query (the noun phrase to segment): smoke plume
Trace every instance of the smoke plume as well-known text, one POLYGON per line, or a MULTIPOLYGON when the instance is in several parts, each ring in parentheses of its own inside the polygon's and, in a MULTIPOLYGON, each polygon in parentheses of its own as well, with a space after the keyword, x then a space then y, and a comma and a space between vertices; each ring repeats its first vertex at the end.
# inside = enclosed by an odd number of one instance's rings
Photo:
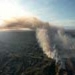
POLYGON ((50 27, 49 23, 47 23, 43 22, 35 17, 23 17, 19 18, 15 18, 4 22, 3 28, 2 26, 0 29, 8 29, 9 30, 14 29, 18 30, 16 29, 27 28, 34 30, 36 33, 36 37, 40 46, 43 50, 44 53, 50 58, 52 58, 52 55, 50 43, 50 39, 48 35, 48 29, 46 29, 50 27))
MULTIPOLYGON (((8 29, 9 30, 14 29, 18 30, 19 28, 19 30, 23 29, 23 30, 27 28, 28 28, 35 31, 36 33, 36 37, 38 41, 39 44, 43 50, 43 51, 49 58, 53 58, 54 54, 52 47, 53 44, 52 43, 56 44, 60 47, 63 47, 60 49, 65 48, 71 47, 70 46, 71 44, 69 40, 69 37, 63 33, 64 32, 60 30, 62 29, 59 30, 55 28, 57 27, 52 28, 52 26, 48 23, 44 22, 40 20, 35 17, 21 17, 19 18, 15 18, 8 20, 4 21, 4 23, 3 27, 0 27, 0 30, 4 29, 8 29)), ((64 51, 65 50, 62 50, 62 56, 64 51)), ((68 51, 65 51, 66 56, 68 54, 66 52, 68 51)), ((60 51, 59 49, 58 52, 60 51)))
POLYGON ((36 34, 36 36, 40 45, 43 49, 43 51, 49 58, 53 58, 52 52, 51 51, 50 38, 49 38, 47 29, 43 28, 39 28, 41 29, 37 29, 36 34))
MULTIPOLYGON (((63 59, 61 58, 65 56, 66 58, 72 55, 73 56, 75 52, 71 51, 71 50, 67 50, 65 48, 67 48, 71 46, 71 43, 73 45, 70 39, 67 35, 65 35, 61 29, 54 27, 53 29, 52 26, 48 23, 44 22, 40 20, 35 17, 22 17, 20 18, 16 18, 6 21, 8 20, 4 21, 3 27, 2 25, 0 28, 0 30, 4 29, 4 30, 8 29, 9 30, 14 29, 18 30, 19 29, 20 30, 21 29, 25 30, 24 29, 28 28, 35 31, 36 33, 36 37, 38 42, 44 53, 45 54, 46 54, 48 58, 53 58, 54 60, 54 57, 57 62, 58 62, 60 59, 62 63, 65 61, 61 60, 63 59), (60 46, 60 49, 56 49, 55 45, 56 47, 56 44, 59 48, 60 46), (51 47, 53 46, 55 49, 55 50, 51 47), (68 54, 69 51, 70 51, 70 53, 71 55, 68 54), (65 49, 64 51, 63 48, 64 48, 65 49), (57 53, 61 52, 60 53, 60 54, 57 53), (55 55, 56 54, 58 55, 55 55)), ((61 66, 63 65, 65 64, 61 64, 61 66)), ((75 41, 74 39, 73 41, 75 41)))

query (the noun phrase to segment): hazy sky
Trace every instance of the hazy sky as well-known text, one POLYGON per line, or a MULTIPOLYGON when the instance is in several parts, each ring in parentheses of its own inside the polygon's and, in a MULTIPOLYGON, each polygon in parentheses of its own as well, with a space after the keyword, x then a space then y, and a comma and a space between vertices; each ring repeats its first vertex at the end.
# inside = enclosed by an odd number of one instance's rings
MULTIPOLYGON (((73 25, 74 27, 75 23, 75 0, 0 0, 0 5, 2 1, 2 7, 4 2, 5 7, 4 5, 4 7, 7 9, 6 7, 6 5, 11 4, 12 4, 12 7, 15 7, 11 9, 10 7, 10 9, 8 8, 8 10, 5 10, 8 11, 9 10, 10 13, 12 13, 12 14, 9 15, 12 15, 14 13, 10 12, 13 11, 15 12, 16 9, 18 9, 18 12, 16 14, 19 12, 20 14, 21 12, 21 14, 25 12, 28 13, 32 14, 33 15, 37 16, 44 21, 46 21, 59 25, 73 25), (21 10, 19 10, 20 7, 21 10), (14 9, 15 9, 15 10, 11 10, 14 9)), ((4 11, 2 10, 4 9, 1 10, 1 5, 0 7, 0 11, 4 11)), ((0 15, 1 17, 1 13, 0 15)), ((8 6, 9 7, 11 6, 8 6)))
POLYGON ((58 23, 61 23, 67 25, 67 24, 71 25, 69 24, 74 25, 75 23, 75 0, 21 0, 22 7, 23 6, 28 8, 28 10, 37 15, 42 19, 45 21, 49 21, 50 23, 50 21, 58 23))

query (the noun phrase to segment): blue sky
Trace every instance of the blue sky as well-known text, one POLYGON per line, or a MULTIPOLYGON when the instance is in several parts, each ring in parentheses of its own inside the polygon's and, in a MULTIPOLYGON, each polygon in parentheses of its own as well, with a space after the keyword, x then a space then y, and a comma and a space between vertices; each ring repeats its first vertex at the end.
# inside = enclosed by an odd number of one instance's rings
POLYGON ((41 20, 52 23, 56 25, 69 26, 74 26, 75 24, 75 0, 0 0, 0 24, 4 18, 5 19, 6 19, 12 16, 16 16, 17 15, 18 16, 23 14, 23 16, 25 12, 27 15, 31 14, 40 18, 41 20))
POLYGON ((31 12, 36 15, 40 18, 45 21, 52 22, 57 23, 55 24, 65 25, 63 24, 68 25, 75 25, 75 0, 20 0, 20 4, 25 8, 25 7, 31 12))
POLYGON ((25 5, 29 7, 29 9, 33 12, 37 12, 35 13, 41 16, 43 15, 48 17, 52 14, 53 16, 53 14, 57 17, 61 19, 65 19, 63 18, 68 19, 75 19, 75 14, 74 16, 75 10, 75 0, 21 0, 22 3, 25 8, 25 5))

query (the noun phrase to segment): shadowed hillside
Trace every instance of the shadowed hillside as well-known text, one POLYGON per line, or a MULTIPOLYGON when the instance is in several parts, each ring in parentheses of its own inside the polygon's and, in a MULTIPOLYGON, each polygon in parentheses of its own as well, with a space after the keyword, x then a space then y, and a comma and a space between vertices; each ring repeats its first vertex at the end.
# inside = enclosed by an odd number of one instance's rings
POLYGON ((0 33, 0 75, 55 75, 54 61, 50 60, 52 59, 47 58, 45 54, 43 54, 42 50, 39 46, 39 44, 38 44, 36 39, 35 32, 33 31, 3 31, 1 32, 0 33), (54 63, 51 63, 52 62, 54 63))

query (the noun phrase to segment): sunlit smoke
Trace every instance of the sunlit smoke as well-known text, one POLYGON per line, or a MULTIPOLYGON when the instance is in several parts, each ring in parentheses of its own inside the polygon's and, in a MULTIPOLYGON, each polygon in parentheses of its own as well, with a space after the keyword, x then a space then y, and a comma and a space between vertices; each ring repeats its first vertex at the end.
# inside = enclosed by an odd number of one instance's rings
MULTIPOLYGON (((43 51, 49 58, 53 58, 53 53, 51 52, 50 39, 48 35, 48 29, 46 29, 50 27, 49 24, 50 23, 47 23, 43 22, 35 17, 19 17, 21 18, 16 18, 4 21, 4 25, 3 29, 11 30, 14 29, 19 30, 17 29, 22 30, 20 29, 24 30, 25 27, 25 29, 28 28, 34 30, 36 33, 36 37, 40 45, 43 50, 43 51)), ((1 27, 1 29, 2 29, 2 28, 1 27)))
POLYGON ((65 66, 64 62, 65 63, 63 59, 61 58, 65 58, 63 57, 67 58, 75 56, 75 50, 74 53, 72 49, 72 51, 70 50, 66 50, 67 48, 71 46, 71 43, 73 45, 74 40, 75 41, 74 39, 72 43, 71 41, 72 41, 72 38, 71 38, 65 34, 61 28, 58 30, 55 26, 53 31, 53 27, 48 23, 46 23, 40 20, 35 17, 28 17, 24 16, 26 17, 15 18, 7 20, 4 21, 4 26, 2 27, 0 27, 0 30, 6 31, 7 30, 34 30, 36 33, 36 37, 39 44, 42 49, 44 54, 49 58, 51 58, 55 60, 56 60, 56 62, 62 61, 61 62, 61 67, 64 67, 65 66), (57 45, 61 48, 60 49, 56 48, 56 44, 57 45), (55 45, 53 46, 54 48, 53 50, 52 45, 55 45), (51 43, 52 40, 54 44, 51 43), (50 39, 53 38, 53 40, 50 39), (70 52, 70 56, 69 54, 70 52))
POLYGON ((40 45, 43 50, 43 51, 49 58, 53 58, 52 52, 51 52, 50 39, 48 35, 48 33, 47 29, 43 28, 39 28, 41 29, 37 29, 36 34, 36 36, 40 45))

